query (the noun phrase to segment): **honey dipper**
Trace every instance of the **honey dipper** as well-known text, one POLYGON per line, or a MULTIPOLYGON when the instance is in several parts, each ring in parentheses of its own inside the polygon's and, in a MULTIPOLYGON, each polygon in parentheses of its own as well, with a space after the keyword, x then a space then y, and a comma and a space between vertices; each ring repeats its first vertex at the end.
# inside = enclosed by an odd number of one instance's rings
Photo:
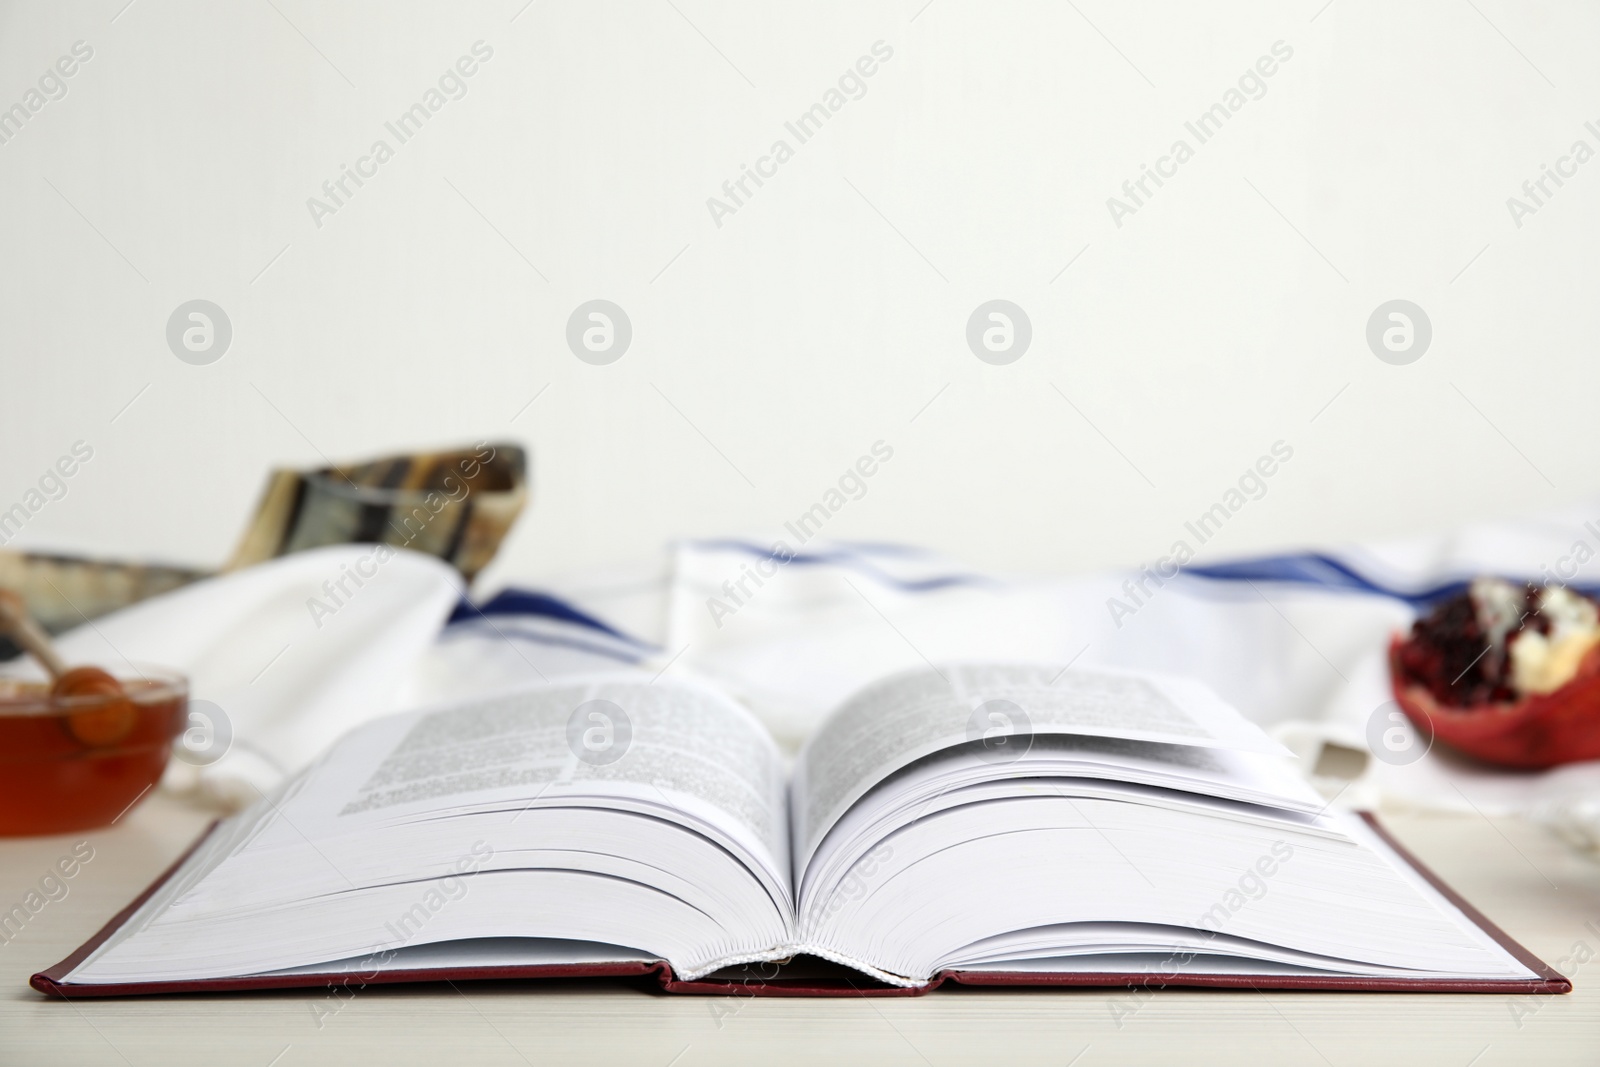
POLYGON ((53 702, 98 696, 106 698, 103 704, 69 713, 65 721, 70 733, 86 744, 97 747, 115 744, 131 731, 136 719, 136 712, 121 682, 102 668, 86 665, 69 668, 44 631, 29 614, 21 597, 13 591, 0 589, 0 629, 37 660, 52 678, 50 696, 53 702))

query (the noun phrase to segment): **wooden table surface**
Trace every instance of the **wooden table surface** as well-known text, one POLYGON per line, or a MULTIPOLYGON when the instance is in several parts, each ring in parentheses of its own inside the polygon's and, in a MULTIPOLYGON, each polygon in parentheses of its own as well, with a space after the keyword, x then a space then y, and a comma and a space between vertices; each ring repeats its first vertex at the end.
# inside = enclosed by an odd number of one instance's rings
POLYGON ((34 993, 26 977, 64 957, 134 896, 200 832, 209 816, 158 797, 133 810, 116 828, 67 837, 0 840, 0 911, 10 910, 76 843, 87 840, 95 856, 0 951, 0 1064, 253 1065, 468 1063, 472 1066, 625 1063, 642 1067, 795 1062, 936 1065, 979 1062, 1087 1067, 1110 1063, 1359 1065, 1393 1063, 1483 1067, 1508 1063, 1600 1064, 1600 867, 1535 827, 1513 820, 1393 814, 1384 820, 1399 839, 1509 933, 1574 979, 1574 994, 1547 998, 1418 994, 1268 994, 1225 991, 1163 991, 1135 1005, 1124 991, 950 991, 904 1000, 775 1000, 665 996, 602 981, 562 983, 467 983, 369 989, 337 1004, 316 991, 60 1002, 34 993))

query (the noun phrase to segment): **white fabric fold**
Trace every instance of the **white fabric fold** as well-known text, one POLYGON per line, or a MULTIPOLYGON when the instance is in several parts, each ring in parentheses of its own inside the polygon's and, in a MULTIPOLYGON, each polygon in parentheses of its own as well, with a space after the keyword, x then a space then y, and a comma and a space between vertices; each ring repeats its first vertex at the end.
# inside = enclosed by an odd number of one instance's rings
MULTIPOLYGON (((174 758, 163 786, 171 791, 193 793, 231 807, 255 800, 258 793, 315 759, 347 729, 408 703, 413 664, 432 643, 459 596, 460 575, 436 558, 407 551, 357 545, 322 548, 292 555, 175 590, 85 624, 58 637, 57 645, 67 662, 102 665, 117 671, 136 671, 141 664, 174 669, 189 677, 191 708, 219 721, 202 724, 219 740, 213 748, 202 743, 196 763, 174 758)), ((19 661, 11 671, 37 674, 37 666, 19 661)))

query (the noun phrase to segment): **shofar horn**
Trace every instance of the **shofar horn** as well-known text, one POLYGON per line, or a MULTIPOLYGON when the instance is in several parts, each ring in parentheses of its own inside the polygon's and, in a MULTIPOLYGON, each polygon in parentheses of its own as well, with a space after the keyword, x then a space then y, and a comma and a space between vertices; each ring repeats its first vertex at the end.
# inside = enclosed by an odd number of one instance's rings
POLYGON ((384 543, 434 555, 454 565, 469 583, 489 563, 528 499, 524 450, 514 445, 481 443, 469 449, 405 455, 305 472, 281 469, 272 472, 256 512, 226 570, 234 570, 270 558, 325 545, 352 543, 384 543))
MULTIPOLYGON (((274 470, 240 544, 224 570, 231 570, 304 549, 342 543, 382 542, 435 555, 454 565, 469 583, 490 562, 529 497, 526 455, 518 445, 484 443, 459 450, 398 455, 367 462, 308 471, 274 470)), ((29 613, 50 633, 57 633, 147 598, 212 575, 207 570, 39 553, 0 550, 0 586, 22 596, 29 613)), ((0 660, 15 650, 0 636, 0 660)))

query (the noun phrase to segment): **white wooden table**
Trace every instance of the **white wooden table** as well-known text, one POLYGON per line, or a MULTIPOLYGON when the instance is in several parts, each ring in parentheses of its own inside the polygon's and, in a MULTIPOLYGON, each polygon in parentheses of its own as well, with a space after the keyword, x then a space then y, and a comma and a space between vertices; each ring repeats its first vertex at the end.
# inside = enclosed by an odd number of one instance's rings
POLYGON ((473 1066, 626 1063, 644 1067, 795 1062, 936 1065, 978 1062, 1088 1067, 1111 1063, 1360 1065, 1394 1063, 1479 1067, 1600 1063, 1600 867, 1530 825, 1477 818, 1392 816, 1385 821, 1406 845, 1525 946, 1575 978, 1574 994, 1547 998, 1413 994, 1266 994, 1223 991, 1161 991, 1129 1015, 1109 991, 940 991, 921 998, 886 1000, 751 1000, 666 996, 603 982, 368 988, 331 1013, 324 995, 314 991, 59 1002, 32 992, 26 977, 66 956, 165 868, 204 826, 209 816, 157 797, 132 812, 115 829, 70 837, 0 840, 0 910, 9 910, 81 839, 93 846, 96 856, 70 880, 66 897, 46 904, 17 936, 0 947, 0 1064, 255 1065, 459 1063, 473 1066), (1585 964, 1571 958, 1580 943, 1595 957, 1585 964))

